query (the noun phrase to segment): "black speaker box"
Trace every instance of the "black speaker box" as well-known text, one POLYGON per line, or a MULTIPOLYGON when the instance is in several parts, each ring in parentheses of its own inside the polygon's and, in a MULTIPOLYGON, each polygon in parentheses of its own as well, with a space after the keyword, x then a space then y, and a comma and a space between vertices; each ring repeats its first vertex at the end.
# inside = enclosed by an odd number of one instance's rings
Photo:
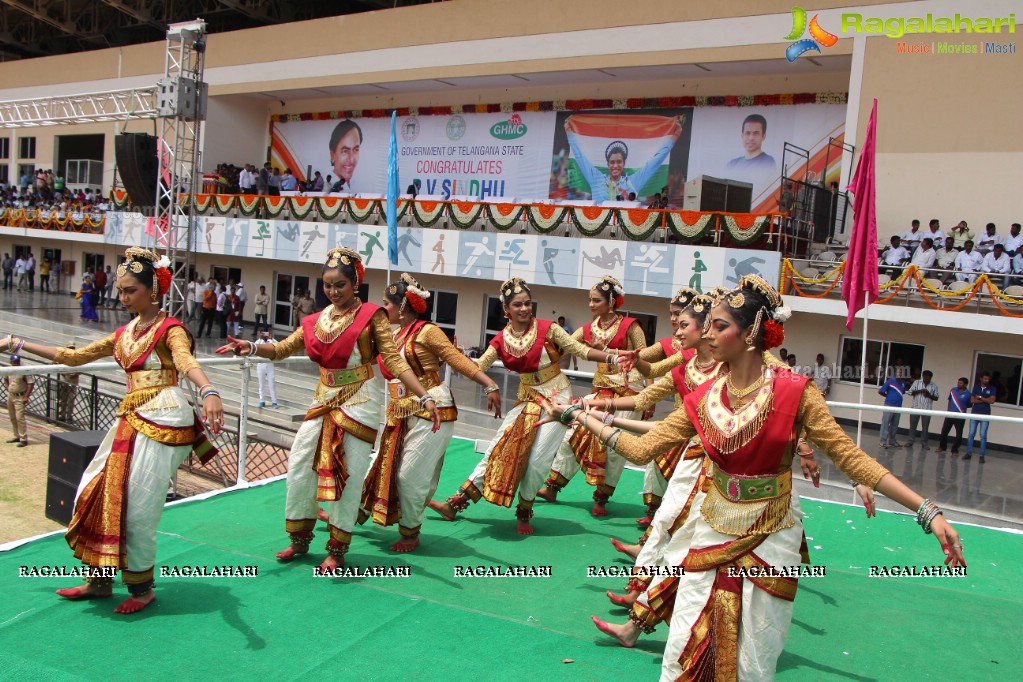
POLYGON ((123 133, 115 137, 115 159, 121 181, 135 207, 153 207, 156 203, 156 191, 158 170, 157 145, 157 137, 144 133, 123 133))
POLYGON ((85 470, 95 455, 107 432, 103 429, 94 431, 81 431, 61 433, 51 433, 50 438, 48 469, 49 476, 62 480, 74 486, 78 484, 85 470))
POLYGON ((75 495, 78 487, 53 476, 47 476, 45 516, 65 526, 69 525, 73 515, 75 495))

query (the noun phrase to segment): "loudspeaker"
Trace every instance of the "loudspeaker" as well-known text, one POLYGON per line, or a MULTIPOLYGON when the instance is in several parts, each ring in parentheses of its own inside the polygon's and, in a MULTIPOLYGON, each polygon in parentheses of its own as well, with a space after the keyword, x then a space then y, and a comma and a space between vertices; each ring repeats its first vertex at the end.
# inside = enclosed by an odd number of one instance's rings
POLYGON ((117 168, 122 182, 134 206, 139 207, 153 207, 156 202, 156 187, 158 171, 157 138, 145 133, 122 133, 115 138, 115 156, 117 168))
POLYGON ((74 497, 79 483, 84 472, 95 455, 107 432, 102 430, 59 433, 51 433, 50 440, 45 516, 66 525, 70 522, 73 513, 74 497))
POLYGON ((747 213, 751 210, 752 194, 752 184, 736 180, 717 178, 709 176, 700 176, 686 183, 684 190, 683 209, 694 211, 722 211, 734 213, 747 213))

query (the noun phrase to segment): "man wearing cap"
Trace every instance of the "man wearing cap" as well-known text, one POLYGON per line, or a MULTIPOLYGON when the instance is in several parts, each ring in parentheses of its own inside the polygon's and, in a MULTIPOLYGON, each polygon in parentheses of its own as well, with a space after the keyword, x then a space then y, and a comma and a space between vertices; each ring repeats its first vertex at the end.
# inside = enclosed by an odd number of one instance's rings
MULTIPOLYGON (((6 442, 11 443, 18 443, 18 447, 24 447, 28 446, 27 427, 25 412, 25 406, 33 388, 33 377, 25 375, 9 375, 4 378, 4 383, 7 389, 7 397, 8 413, 15 436, 6 442)), ((14 355, 11 358, 11 367, 17 367, 21 366, 20 356, 14 355)))

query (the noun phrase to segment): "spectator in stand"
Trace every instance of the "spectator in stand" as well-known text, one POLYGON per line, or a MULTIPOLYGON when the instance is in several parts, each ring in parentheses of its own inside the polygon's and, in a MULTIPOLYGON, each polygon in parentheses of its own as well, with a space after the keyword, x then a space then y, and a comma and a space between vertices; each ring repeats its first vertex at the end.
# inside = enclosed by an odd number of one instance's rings
MULTIPOLYGON (((910 387, 909 392, 912 397, 911 407, 915 409, 928 410, 933 409, 933 404, 939 397, 939 391, 937 385, 932 381, 933 373, 925 369, 922 374, 920 379, 916 380, 910 387)), ((909 420, 909 440, 908 445, 913 445, 917 439, 917 423, 921 422, 922 432, 921 442, 923 450, 928 450, 930 416, 911 414, 909 420)))
POLYGON ((985 233, 975 240, 975 248, 983 255, 990 253, 993 249, 995 245, 1001 243, 1001 238, 997 233, 997 229, 995 223, 988 223, 985 228, 985 233))
POLYGON ((917 266, 919 271, 920 277, 927 277, 930 269, 934 267, 936 260, 936 252, 934 248, 932 239, 929 237, 924 237, 912 257, 911 264, 917 266))
MULTIPOLYGON (((956 386, 950 392, 948 399, 947 411, 965 415, 971 403, 971 393, 969 389, 969 382, 967 377, 960 377, 956 386)), ((945 452, 948 444, 948 433, 954 428, 956 433, 951 452, 952 456, 957 458, 962 440, 963 424, 963 418, 951 417, 946 417, 942 425, 938 448, 936 452, 941 453, 945 452)))
POLYGON ((779 356, 781 360, 781 362, 787 364, 788 352, 787 348, 780 348, 779 352, 779 356))
POLYGON ((10 257, 9 253, 5 253, 2 262, 0 262, 3 272, 3 290, 8 291, 13 288, 13 278, 15 261, 10 257))
MULTIPOLYGON (((991 373, 983 372, 978 383, 973 388, 971 396, 972 413, 976 415, 991 415, 991 405, 997 400, 997 394, 995 386, 991 384, 991 373)), ((988 429, 990 422, 970 419, 966 453, 961 459, 971 460, 973 451, 974 441, 979 425, 980 437, 979 459, 982 465, 985 461, 988 429)))
POLYGON ((27 191, 31 180, 27 171, 26 171, 21 174, 19 181, 19 188, 23 194, 27 191))
POLYGON ((316 171, 314 174, 313 180, 309 187, 308 191, 320 193, 324 191, 324 180, 320 172, 316 171))
POLYGON ((819 353, 816 357, 816 362, 813 368, 812 378, 816 386, 823 396, 827 397, 830 391, 832 379, 832 371, 830 366, 825 363, 825 356, 819 353))
POLYGON ((901 238, 902 245, 906 248, 911 251, 915 250, 920 243, 923 236, 920 230, 920 222, 917 218, 911 221, 911 229, 904 232, 901 238))
POLYGON ((268 179, 268 191, 270 196, 280 196, 281 182, 280 170, 274 167, 268 179))
POLYGON ((272 174, 272 169, 271 164, 268 162, 263 165, 263 168, 259 171, 257 179, 257 192, 261 195, 268 195, 270 184, 269 179, 272 174))
POLYGON ((983 262, 983 257, 975 250, 973 241, 966 241, 963 249, 957 256, 954 263, 955 269, 955 278, 959 281, 967 281, 971 283, 975 281, 977 272, 978 272, 983 262))
POLYGON ((801 373, 801 367, 797 363, 796 354, 789 353, 786 359, 786 361, 790 368, 794 373, 801 373))
POLYGON ((202 308, 199 329, 198 338, 202 338, 204 326, 206 329, 206 336, 212 336, 212 330, 217 304, 217 296, 212 285, 212 279, 203 290, 202 308))
POLYGON ((245 164, 239 174, 239 186, 242 194, 254 194, 257 185, 258 176, 253 165, 249 164, 245 164))
POLYGON ((1023 235, 1021 235, 1021 227, 1020 223, 1013 223, 1010 228, 1010 235, 1004 238, 1002 242, 1006 253, 1011 258, 1015 257, 1023 246, 1023 235))
MULTIPOLYGON (((904 395, 907 389, 907 385, 903 375, 903 367, 895 367, 895 376, 888 379, 877 393, 885 397, 884 406, 902 408, 904 395)), ((882 416, 880 432, 880 445, 882 448, 903 447, 896 439, 901 414, 897 412, 891 412, 885 411, 882 416)))
POLYGON ((931 219, 929 222, 929 231, 922 236, 931 237, 933 244, 939 244, 944 243, 945 234, 943 232, 940 228, 940 221, 937 219, 931 219))
POLYGON ((269 295, 267 294, 265 285, 260 285, 259 292, 255 297, 254 302, 254 312, 255 320, 253 338, 258 335, 261 328, 269 330, 267 322, 268 309, 270 301, 269 295))
POLYGON ((96 294, 96 306, 102 306, 106 304, 107 273, 101 268, 97 268, 97 271, 94 276, 94 283, 96 294))
POLYGON ((989 277, 996 286, 1003 289, 1008 286, 1009 277, 1012 267, 1011 259, 1006 255, 1004 247, 1000 242, 993 246, 993 251, 985 256, 982 262, 980 270, 985 273, 989 274, 989 277))
POLYGON ((888 274, 891 279, 896 279, 902 272, 905 265, 910 259, 910 255, 906 248, 901 246, 901 240, 899 236, 892 236, 890 240, 890 245, 883 250, 881 256, 882 265, 881 272, 888 274))
POLYGON ((936 249, 936 264, 938 268, 947 272, 941 272, 936 275, 946 284, 953 278, 953 273, 950 271, 954 268, 955 260, 960 251, 954 247, 954 237, 948 235, 942 248, 936 249))
POLYGON ((280 182, 280 190, 283 192, 293 192, 297 190, 298 182, 290 169, 285 169, 284 173, 281 177, 280 182))

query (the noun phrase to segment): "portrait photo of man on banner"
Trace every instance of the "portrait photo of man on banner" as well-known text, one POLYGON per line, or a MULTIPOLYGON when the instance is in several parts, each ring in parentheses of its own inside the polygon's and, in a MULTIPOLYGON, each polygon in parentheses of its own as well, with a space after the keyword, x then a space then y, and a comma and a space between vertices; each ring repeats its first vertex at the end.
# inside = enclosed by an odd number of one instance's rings
POLYGON ((605 201, 635 201, 647 203, 656 195, 684 185, 687 172, 692 116, 691 108, 670 110, 646 110, 634 113, 623 111, 613 113, 588 111, 558 113, 553 145, 550 197, 559 199, 605 201))

